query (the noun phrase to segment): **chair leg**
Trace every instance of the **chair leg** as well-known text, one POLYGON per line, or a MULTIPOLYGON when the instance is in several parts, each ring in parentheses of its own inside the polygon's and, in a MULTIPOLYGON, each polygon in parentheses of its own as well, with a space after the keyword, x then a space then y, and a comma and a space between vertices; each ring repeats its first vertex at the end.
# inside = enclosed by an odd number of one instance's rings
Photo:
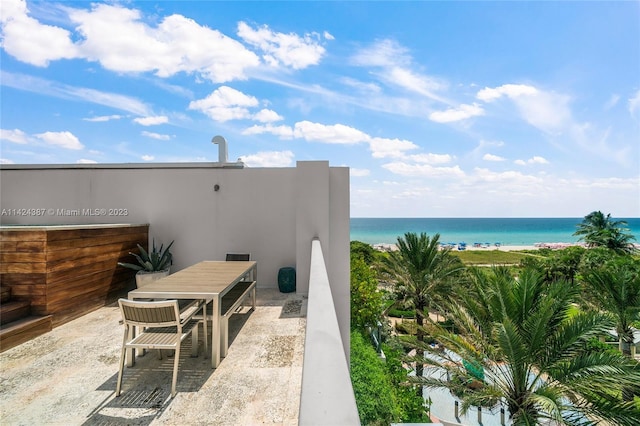
POLYGON ((175 351, 175 355, 173 372, 172 385, 172 389, 171 394, 172 398, 175 397, 176 393, 176 387, 178 371, 179 360, 180 354, 180 349, 181 343, 179 340, 175 351))
POLYGON ((121 356, 119 370, 117 379, 116 394, 117 397, 120 396, 121 391, 121 387, 126 355, 126 343, 128 335, 128 331, 125 327, 123 342, 121 352, 121 356))

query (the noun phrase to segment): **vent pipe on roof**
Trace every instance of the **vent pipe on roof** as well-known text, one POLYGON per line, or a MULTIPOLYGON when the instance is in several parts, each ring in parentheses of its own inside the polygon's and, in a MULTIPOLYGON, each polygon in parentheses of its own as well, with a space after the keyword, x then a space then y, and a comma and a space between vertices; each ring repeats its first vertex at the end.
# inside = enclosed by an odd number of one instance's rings
POLYGON ((212 142, 213 144, 217 144, 219 146, 218 151, 219 149, 219 157, 218 162, 223 163, 227 163, 228 161, 227 148, 227 142, 224 137, 218 135, 218 136, 213 137, 212 142))

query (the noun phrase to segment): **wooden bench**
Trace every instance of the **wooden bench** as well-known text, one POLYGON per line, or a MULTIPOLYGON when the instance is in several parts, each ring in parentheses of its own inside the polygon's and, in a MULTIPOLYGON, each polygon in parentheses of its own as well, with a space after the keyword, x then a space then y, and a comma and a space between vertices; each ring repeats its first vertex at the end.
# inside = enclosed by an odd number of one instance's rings
POLYGON ((255 310, 256 304, 256 281, 242 281, 237 284, 226 294, 222 298, 222 303, 221 310, 222 314, 221 323, 221 345, 220 349, 221 357, 226 357, 228 348, 228 321, 230 316, 236 313, 237 309, 242 306, 249 295, 251 295, 252 310, 255 310))
MULTIPOLYGON (((226 357, 228 349, 228 321, 230 316, 237 312, 238 308, 244 305, 246 299, 251 295, 251 309, 255 311, 256 303, 256 281, 241 281, 235 285, 232 289, 223 296, 221 300, 221 313, 222 313, 220 325, 220 357, 226 357)), ((213 316, 213 308, 211 302, 207 306, 207 320, 211 320, 213 316)))

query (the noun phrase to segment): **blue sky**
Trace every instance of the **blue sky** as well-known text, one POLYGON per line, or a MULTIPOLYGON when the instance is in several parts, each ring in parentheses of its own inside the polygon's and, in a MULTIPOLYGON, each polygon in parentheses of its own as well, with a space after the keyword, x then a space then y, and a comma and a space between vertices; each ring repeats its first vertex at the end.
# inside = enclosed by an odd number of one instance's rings
POLYGON ((381 2, 109 1, 1 1, 1 72, 0 161, 5 164, 217 161, 217 147, 211 144, 212 136, 223 135, 229 143, 229 160, 240 158, 250 167, 293 167, 296 161, 328 160, 330 165, 351 167, 351 217, 581 217, 596 209, 620 217, 640 217, 640 2, 381 2))

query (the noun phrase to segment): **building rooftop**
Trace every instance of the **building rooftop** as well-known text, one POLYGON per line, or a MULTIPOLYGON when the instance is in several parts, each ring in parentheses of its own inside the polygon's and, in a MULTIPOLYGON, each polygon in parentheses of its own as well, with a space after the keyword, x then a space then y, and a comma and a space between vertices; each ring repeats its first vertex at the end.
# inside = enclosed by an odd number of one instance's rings
POLYGON ((190 338, 183 341, 176 398, 170 398, 173 357, 165 357, 160 361, 154 350, 137 359, 134 367, 125 369, 121 397, 114 397, 124 327, 119 323, 121 316, 117 304, 111 304, 58 327, 50 332, 0 354, 1 377, 0 384, 0 419, 3 424, 54 424, 77 425, 112 424, 177 424, 240 425, 268 423, 278 425, 298 425, 303 363, 307 301, 306 297, 294 293, 282 294, 276 289, 258 288, 256 311, 244 308, 229 320, 229 352, 216 370, 211 368, 210 360, 205 359, 202 344, 197 358, 190 358, 190 338))

